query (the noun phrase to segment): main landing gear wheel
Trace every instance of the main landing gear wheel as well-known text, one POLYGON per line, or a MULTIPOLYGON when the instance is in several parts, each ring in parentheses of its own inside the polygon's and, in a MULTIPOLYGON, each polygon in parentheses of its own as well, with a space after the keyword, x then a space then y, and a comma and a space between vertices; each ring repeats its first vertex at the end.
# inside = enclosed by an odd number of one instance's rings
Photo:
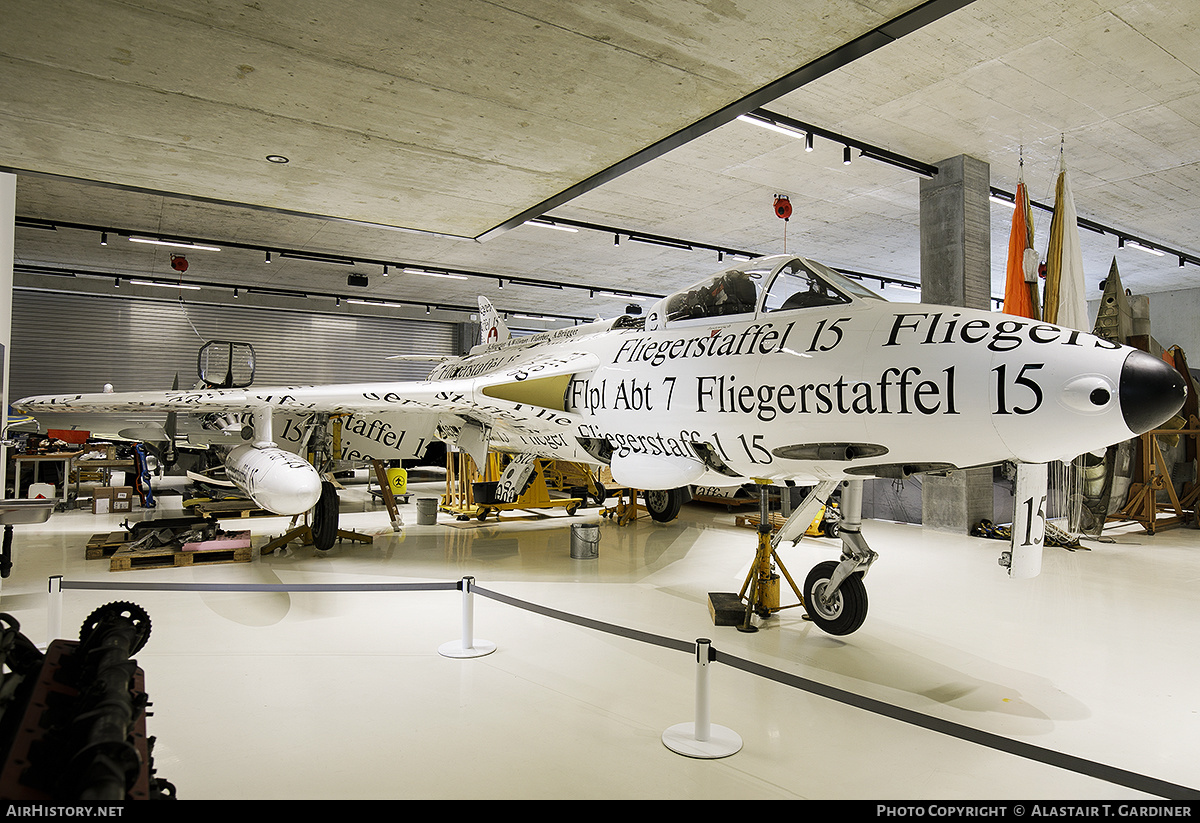
POLYGON ((316 549, 323 552, 331 549, 336 541, 338 528, 338 514, 339 506, 336 488, 330 481, 323 481, 320 497, 313 511, 311 531, 313 544, 316 549))
POLYGON ((646 509, 654 520, 658 522, 668 522, 673 520, 679 515, 683 501, 683 488, 666 490, 646 490, 643 495, 646 509))
POLYGON ((806 578, 803 591, 804 606, 811 620, 826 633, 839 636, 849 634, 861 627, 867 615, 867 593, 860 573, 852 573, 843 582, 831 598, 824 598, 824 594, 839 564, 834 561, 827 561, 819 564, 812 569, 806 578))

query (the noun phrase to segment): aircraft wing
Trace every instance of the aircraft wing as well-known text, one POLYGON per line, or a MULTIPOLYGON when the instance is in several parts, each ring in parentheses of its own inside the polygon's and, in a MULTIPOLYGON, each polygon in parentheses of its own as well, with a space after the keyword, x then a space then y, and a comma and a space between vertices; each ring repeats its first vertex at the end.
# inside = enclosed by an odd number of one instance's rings
POLYGON ((560 419, 569 416, 563 409, 566 386, 576 372, 595 368, 599 361, 591 352, 569 352, 535 358, 480 375, 456 379, 234 389, 200 389, 135 392, 47 395, 25 398, 12 405, 16 410, 34 415, 59 412, 122 413, 155 411, 180 412, 191 414, 288 412, 293 413, 368 414, 390 412, 406 412, 456 416, 485 425, 497 424, 515 431, 545 431, 545 409, 554 410, 560 419))

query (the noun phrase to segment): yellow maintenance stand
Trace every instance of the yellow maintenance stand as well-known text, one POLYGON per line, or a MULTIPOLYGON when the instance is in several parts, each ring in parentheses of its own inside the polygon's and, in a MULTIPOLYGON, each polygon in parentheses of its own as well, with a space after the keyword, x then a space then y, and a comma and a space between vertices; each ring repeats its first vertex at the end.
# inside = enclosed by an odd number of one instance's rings
POLYGON ((745 600, 744 618, 737 627, 739 631, 748 632, 758 631, 751 619, 754 613, 764 618, 783 609, 803 605, 803 595, 779 558, 774 548, 771 536, 773 529, 769 514, 769 481, 755 480, 759 490, 759 503, 760 513, 756 556, 738 596, 739 601, 745 600), (789 606, 780 606, 780 574, 775 573, 776 566, 797 596, 798 602, 789 606))

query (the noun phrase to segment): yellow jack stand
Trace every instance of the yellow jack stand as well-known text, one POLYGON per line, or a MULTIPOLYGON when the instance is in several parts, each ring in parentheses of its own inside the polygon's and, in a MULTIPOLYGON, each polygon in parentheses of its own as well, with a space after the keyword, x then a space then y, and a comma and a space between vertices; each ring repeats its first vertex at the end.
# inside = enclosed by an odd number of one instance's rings
POLYGON ((615 505, 601 509, 600 514, 606 518, 616 518, 618 525, 625 525, 640 518, 640 508, 637 491, 633 489, 618 489, 617 494, 617 501, 615 505), (628 502, 625 500, 628 494, 628 502))
POLYGON ((774 549, 771 536, 773 530, 769 518, 768 485, 761 481, 756 481, 760 487, 760 520, 758 528, 758 544, 755 559, 738 596, 746 604, 743 622, 736 628, 744 633, 757 631, 751 620, 753 614, 758 614, 761 619, 784 608, 791 608, 803 604, 803 597, 798 587, 780 560, 774 549), (780 606, 780 575, 774 572, 776 565, 800 601, 787 607, 780 606))

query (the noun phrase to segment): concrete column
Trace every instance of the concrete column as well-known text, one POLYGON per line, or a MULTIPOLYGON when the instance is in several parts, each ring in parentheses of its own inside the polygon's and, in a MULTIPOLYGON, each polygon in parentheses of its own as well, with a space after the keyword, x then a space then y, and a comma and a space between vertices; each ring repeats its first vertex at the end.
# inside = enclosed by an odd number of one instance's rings
MULTIPOLYGON (((938 163, 939 173, 933 178, 920 181, 920 223, 921 289, 923 302, 988 310, 991 306, 990 223, 990 169, 988 164, 971 157, 961 155, 938 163)), ((986 468, 924 475, 922 490, 922 520, 925 527, 965 534, 981 519, 993 519, 992 469, 986 468)))

